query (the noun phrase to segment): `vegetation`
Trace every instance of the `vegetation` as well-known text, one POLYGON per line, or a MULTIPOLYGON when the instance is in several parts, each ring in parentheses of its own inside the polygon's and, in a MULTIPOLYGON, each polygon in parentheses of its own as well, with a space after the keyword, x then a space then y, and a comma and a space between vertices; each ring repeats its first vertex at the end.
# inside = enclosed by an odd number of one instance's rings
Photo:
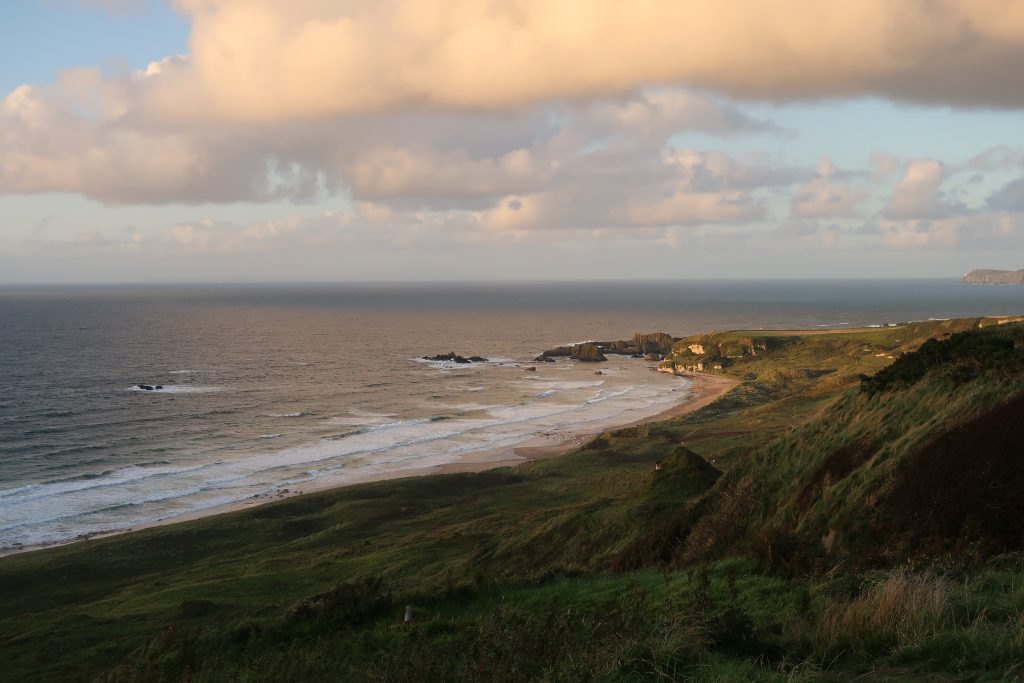
POLYGON ((1006 681, 1024 673, 1024 466, 1020 445, 1024 408, 1023 326, 973 318, 830 334, 739 332, 678 341, 669 363, 698 343, 734 354, 724 373, 740 383, 712 405, 671 422, 611 431, 569 455, 501 470, 374 483, 278 501, 246 511, 0 559, 0 661, 11 680, 196 681, 315 680, 846 680, 852 677, 1006 681), (406 606, 413 608, 414 623, 402 624, 406 606))

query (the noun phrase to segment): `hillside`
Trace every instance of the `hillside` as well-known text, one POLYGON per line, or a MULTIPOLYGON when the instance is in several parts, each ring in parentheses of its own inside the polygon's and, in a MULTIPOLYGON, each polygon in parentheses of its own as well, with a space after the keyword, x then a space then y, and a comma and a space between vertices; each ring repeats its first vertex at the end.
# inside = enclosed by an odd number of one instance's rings
POLYGON ((284 500, 242 512, 0 559, 0 658, 14 680, 618 680, 681 679, 844 680, 854 676, 1001 680, 1024 659, 1024 538, 1023 533, 1024 324, 986 317, 830 333, 742 331, 701 335, 676 342, 664 365, 677 370, 699 361, 741 382, 716 403, 670 422, 610 431, 571 455, 500 470, 367 484, 284 500), (406 604, 414 607, 414 625, 400 624, 406 604))

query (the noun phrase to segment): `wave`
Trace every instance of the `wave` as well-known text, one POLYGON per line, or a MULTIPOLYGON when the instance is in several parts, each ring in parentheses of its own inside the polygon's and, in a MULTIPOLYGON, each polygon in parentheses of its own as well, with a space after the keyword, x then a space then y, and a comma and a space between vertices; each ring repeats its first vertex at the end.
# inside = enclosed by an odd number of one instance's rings
POLYGON ((200 471, 218 465, 221 461, 216 462, 177 467, 149 467, 131 466, 94 476, 82 475, 72 478, 45 483, 28 485, 12 489, 0 491, 0 507, 9 504, 17 496, 17 503, 103 487, 117 486, 143 479, 200 471))
POLYGON ((128 501, 120 500, 105 504, 101 503, 88 509, 68 509, 45 516, 8 524, 0 525, 0 531, 7 531, 23 526, 47 523, 79 517, 126 508, 140 506, 150 503, 162 502, 196 495, 202 492, 203 488, 199 486, 190 486, 186 488, 179 488, 167 491, 157 491, 128 501))
POLYGON ((282 436, 282 433, 269 433, 271 434, 266 434, 260 435, 256 438, 263 439, 273 439, 282 436))
POLYGON ((163 385, 153 384, 154 389, 148 390, 136 385, 127 388, 124 390, 148 394, 177 393, 210 393, 222 391, 224 387, 212 386, 182 385, 163 385), (154 387, 162 386, 158 389, 154 387))
POLYGON ((572 391, 602 387, 607 383, 603 380, 589 381, 554 381, 542 380, 542 384, 530 386, 532 390, 539 388, 545 390, 552 389, 558 391, 572 391))
POLYGON ((272 413, 267 415, 268 417, 279 418, 291 418, 302 417, 311 415, 311 413, 306 411, 297 411, 299 412, 294 412, 282 414, 276 414, 272 413))
MULTIPOLYGON (((326 421, 356 428, 295 447, 273 449, 189 466, 162 465, 125 467, 68 480, 60 480, 0 491, 0 529, 20 528, 18 532, 0 534, 2 541, 9 542, 14 534, 19 542, 38 531, 73 536, 94 523, 111 527, 111 519, 130 527, 155 513, 159 519, 205 508, 212 497, 228 502, 245 499, 269 487, 340 475, 346 481, 365 479, 377 473, 450 462, 456 454, 514 445, 530 438, 613 418, 620 413, 652 407, 669 398, 667 387, 655 388, 643 384, 607 386, 604 379, 594 380, 525 382, 517 375, 510 384, 530 386, 530 399, 518 404, 498 405, 471 404, 473 414, 463 414, 453 406, 450 413, 403 419, 392 413, 349 410, 347 414, 326 421), (577 392, 573 400, 540 401, 560 391, 577 392), (54 527, 53 518, 64 520, 54 527)), ((268 441, 282 434, 270 433, 259 436, 268 441)), ((297 417, 304 413, 290 413, 280 416, 297 417)))

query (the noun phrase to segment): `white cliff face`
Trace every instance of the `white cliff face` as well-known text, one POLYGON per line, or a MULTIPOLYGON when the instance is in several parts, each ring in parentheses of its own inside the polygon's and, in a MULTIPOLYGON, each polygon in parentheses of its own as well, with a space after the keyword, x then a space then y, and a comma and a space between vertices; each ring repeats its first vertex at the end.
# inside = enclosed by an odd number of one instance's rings
POLYGON ((697 355, 705 355, 705 350, 703 345, 698 343, 690 344, 687 348, 693 353, 697 355))

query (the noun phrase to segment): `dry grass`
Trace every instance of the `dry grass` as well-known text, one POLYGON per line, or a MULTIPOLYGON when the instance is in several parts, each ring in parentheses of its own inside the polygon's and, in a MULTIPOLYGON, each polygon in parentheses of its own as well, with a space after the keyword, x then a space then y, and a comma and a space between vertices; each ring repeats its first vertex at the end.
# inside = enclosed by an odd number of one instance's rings
POLYGON ((824 611, 814 630, 813 639, 816 650, 823 654, 828 653, 834 656, 853 650, 868 652, 921 641, 941 630, 950 611, 955 583, 930 571, 915 573, 902 567, 887 574, 885 580, 872 585, 853 598, 836 604, 824 611))

